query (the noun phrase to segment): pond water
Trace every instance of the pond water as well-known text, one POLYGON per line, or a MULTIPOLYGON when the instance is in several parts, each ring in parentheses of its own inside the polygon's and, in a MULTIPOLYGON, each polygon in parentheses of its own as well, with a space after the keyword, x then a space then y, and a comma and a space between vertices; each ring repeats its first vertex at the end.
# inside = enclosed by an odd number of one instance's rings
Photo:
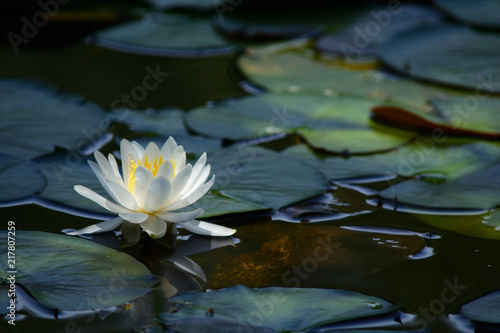
MULTIPOLYGON (((494 223, 492 227, 486 222, 494 217, 494 206, 453 206, 460 196, 481 202, 481 197, 473 199, 476 192, 465 185, 457 190, 447 189, 443 201, 453 202, 450 206, 431 205, 437 195, 419 187, 421 197, 413 204, 411 191, 400 204, 396 196, 380 190, 419 181, 438 186, 448 180, 439 170, 458 178, 466 165, 475 170, 476 159, 453 154, 464 159, 458 168, 450 161, 452 171, 439 166, 436 158, 428 172, 416 176, 402 173, 368 180, 363 174, 325 182, 324 190, 295 204, 272 208, 251 198, 250 202, 256 209, 236 209, 233 214, 212 214, 205 220, 238 230, 232 237, 220 239, 194 235, 181 228, 177 240, 167 237, 157 241, 144 236, 137 245, 120 249, 146 265, 155 277, 155 291, 128 304, 95 312, 89 311, 56 320, 46 307, 31 308, 31 314, 19 313, 15 327, 0 321, 1 332, 133 332, 139 330, 169 332, 169 319, 154 319, 151 314, 172 312, 172 305, 166 299, 193 290, 221 289, 241 285, 254 288, 268 287, 342 289, 377 297, 399 306, 392 314, 349 320, 345 327, 352 329, 382 329, 401 331, 424 329, 434 332, 472 332, 500 330, 495 324, 475 324, 460 313, 463 305, 499 289, 500 268, 496 256, 500 251, 500 245, 494 223)), ((26 47, 16 54, 8 45, 0 45, 0 77, 41 80, 96 103, 105 111, 127 106, 135 110, 177 108, 187 112, 208 102, 248 96, 263 90, 248 78, 280 70, 266 63, 252 63, 258 56, 246 58, 247 63, 239 66, 242 53, 196 58, 184 58, 136 54, 111 50, 83 42, 50 48, 26 47), (157 73, 158 85, 139 96, 136 87, 144 85, 144 76, 153 72, 157 73), (240 68, 254 68, 244 76, 240 68)), ((105 216, 100 212, 86 212, 49 200, 33 196, 0 204, 1 221, 15 221, 17 230, 40 231, 62 234, 63 229, 84 227, 105 216)), ((313 132, 274 133, 275 128, 268 131, 276 140, 261 140, 264 135, 250 141, 279 152, 299 142, 305 143, 323 153, 335 150, 313 132)), ((376 138, 373 148, 359 131, 364 141, 345 151, 322 155, 322 159, 335 158, 346 164, 344 170, 364 169, 369 163, 383 163, 350 158, 350 152, 362 152, 356 158, 392 149, 395 141, 376 138)), ((133 128, 135 124, 113 123, 110 132, 117 136, 99 146, 105 152, 115 152, 119 136, 133 139, 156 132, 133 128)), ((192 127, 189 135, 203 137, 203 126, 213 126, 218 121, 203 123, 203 115, 182 120, 192 127)), ((308 192, 292 181, 281 185, 274 202, 286 202, 285 192, 308 192)), ((120 237, 111 232, 92 239, 109 247, 120 248, 120 237)), ((216 138, 216 146, 244 147, 239 139, 231 140, 216 138)), ((296 309, 296 317, 305 316, 312 300, 308 299, 296 309)), ((328 120, 318 111, 319 122, 325 125, 300 124, 295 128, 329 126, 328 120)), ((287 99, 283 105, 295 117, 303 117, 287 99)), ((479 143, 479 140, 450 139, 453 144, 479 143)), ((249 194, 242 189, 231 192, 238 200, 249 194)), ((207 208, 210 212, 234 212, 218 206, 207 208)), ((271 180, 280 172, 273 170, 274 174, 267 175, 269 188, 275 187, 271 180)), ((398 147, 409 143, 404 134, 396 142, 398 147)), ((225 120, 239 132, 237 119, 225 120)), ((206 308, 206 316, 217 318, 218 313, 206 308)), ((492 311, 500 312, 500 303, 492 302, 492 311)), ((244 163, 230 170, 247 170, 244 163)), ((249 113, 259 104, 252 104, 244 111, 249 113)), ((247 314, 241 314, 248 324, 252 323, 247 314)), ((240 299, 228 299, 237 307, 240 299)), ((192 333, 199 330, 194 319, 192 333)), ((259 331, 259 325, 250 325, 253 331, 259 331)), ((258 151, 263 160, 271 157, 258 151)), ((298 174, 313 173, 306 168, 298 174)), ((218 164, 208 155, 208 163, 218 164)), ((229 135, 235 130, 222 128, 229 135)), ((477 152, 475 148, 462 154, 477 152)))

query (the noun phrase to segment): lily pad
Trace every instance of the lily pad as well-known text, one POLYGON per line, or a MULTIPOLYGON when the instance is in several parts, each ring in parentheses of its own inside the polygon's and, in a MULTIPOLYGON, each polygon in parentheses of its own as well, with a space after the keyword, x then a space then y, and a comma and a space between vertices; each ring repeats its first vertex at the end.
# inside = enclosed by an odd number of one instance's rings
POLYGON ((392 38, 382 46, 380 52, 381 60, 390 67, 414 78, 486 93, 500 93, 500 36, 494 33, 475 31, 467 27, 456 25, 442 25, 438 26, 420 28, 404 32, 392 38))
MULTIPOLYGON (((134 137, 133 139, 143 146, 146 147, 149 142, 155 142, 158 146, 162 146, 167 140, 169 136, 175 137, 177 143, 184 146, 186 153, 201 153, 207 151, 218 149, 221 145, 221 140, 202 137, 200 136, 190 135, 184 125, 183 118, 184 112, 179 109, 169 109, 154 111, 138 111, 125 109, 114 111, 108 115, 109 119, 128 125, 130 130, 145 134, 158 135, 160 136, 154 136, 134 137)), ((116 138, 117 142, 121 141, 121 138, 116 138)))
MULTIPOLYGON (((50 308, 62 310, 82 310, 103 308, 121 304, 139 297, 148 292, 153 282, 153 278, 149 271, 144 265, 128 255, 83 239, 43 232, 16 230, 15 261, 16 281, 29 291, 40 303, 50 308)), ((11 275, 7 272, 13 270, 7 267, 7 231, 0 232, 3 244, 0 254, 2 258, 2 267, 0 271, 0 278, 4 281, 11 275)))
POLYGON ((354 153, 391 149, 406 142, 409 138, 381 132, 371 128, 369 124, 369 111, 378 101, 363 98, 349 97, 331 97, 307 94, 263 94, 223 102, 211 107, 197 107, 186 114, 186 125, 198 134, 237 141, 287 133, 300 133, 312 146, 334 152, 342 152, 347 151, 354 153))
POLYGON ((500 291, 495 291, 491 293, 481 297, 462 306, 460 313, 466 317, 471 320, 487 323, 500 324, 500 291))
POLYGON ((156 13, 148 15, 139 21, 129 22, 103 30, 95 34, 92 42, 100 46, 120 51, 158 56, 195 57, 221 55, 231 53, 236 49, 213 30, 209 17, 183 14, 160 14, 156 13))
POLYGON ((111 213, 100 206, 80 195, 74 189, 74 185, 78 184, 90 188, 101 195, 111 200, 109 196, 102 187, 87 162, 87 157, 79 155, 74 152, 59 152, 42 157, 35 160, 40 170, 47 181, 47 185, 39 196, 44 199, 61 203, 71 207, 77 208, 99 213, 109 214, 111 213))
POLYGON ((260 332, 280 332, 303 331, 309 328, 342 321, 367 317, 386 313, 394 311, 397 307, 382 299, 347 290, 306 288, 285 288, 273 287, 261 289, 253 289, 242 286, 236 286, 230 288, 208 292, 192 292, 170 299, 178 305, 176 312, 161 315, 165 324, 179 332, 226 332, 238 329, 252 330, 256 329, 260 332), (206 314, 210 308, 210 315, 206 314), (237 299, 237 303, 232 302, 237 299), (295 315, 300 312, 300 316, 295 315))
POLYGON ((319 51, 338 54, 343 56, 350 62, 352 58, 373 57, 377 55, 379 46, 391 37, 402 32, 416 27, 439 23, 442 19, 442 14, 431 7, 406 3, 398 6, 387 6, 383 8, 373 8, 338 33, 325 35, 318 39, 315 46, 319 51))
POLYGON ((107 116, 110 120, 119 122, 128 125, 131 130, 137 132, 149 132, 165 136, 171 136, 176 137, 180 135, 186 136, 188 133, 183 124, 183 111, 175 108, 167 108, 159 110, 151 110, 141 111, 125 109, 116 110, 108 114, 107 116))
POLYGON ((299 158, 322 171, 330 180, 354 180, 359 183, 360 178, 383 176, 393 178, 397 176, 408 177, 431 175, 441 175, 443 180, 455 179, 482 169, 500 161, 500 146, 483 142, 469 144, 444 146, 429 138, 417 138, 413 143, 386 153, 363 156, 352 156, 347 158, 337 157, 320 158, 302 145, 293 146, 283 152, 299 158))
POLYGON ((40 83, 15 79, 0 79, 0 116, 2 120, 0 124, 0 152, 6 153, 28 159, 53 151, 55 146, 71 149, 82 149, 89 141, 93 140, 96 132, 101 136, 106 130, 107 125, 102 122, 105 113, 94 103, 85 102, 79 97, 58 92, 56 87, 44 85, 40 83))
POLYGON ((500 212, 496 209, 491 212, 474 215, 440 215, 418 214, 413 214, 422 221, 430 225, 446 230, 450 230, 464 235, 488 239, 493 239, 500 240, 500 212))
POLYGON ((398 202, 408 203, 420 206, 438 208, 477 209, 489 209, 498 206, 500 202, 498 195, 500 188, 500 161, 488 164, 477 170, 473 170, 456 178, 445 181, 440 181, 436 183, 425 178, 410 180, 392 186, 379 193, 382 197, 390 199, 397 198, 398 202))
POLYGON ((500 29, 500 21, 497 14, 500 10, 500 2, 496 0, 462 0, 458 1, 450 0, 434 0, 435 5, 445 11, 453 17, 458 20, 471 25, 484 28, 500 29))
POLYGON ((0 153, 0 187, 3 191, 0 191, 0 201, 6 201, 19 199, 39 192, 45 187, 45 180, 44 178, 34 163, 17 157, 0 153))
POLYGON ((341 59, 333 59, 316 54, 311 49, 308 40, 303 39, 289 42, 249 48, 246 53, 238 59, 238 65, 242 72, 253 82, 273 92, 312 93, 347 96, 367 97, 386 102, 391 101, 429 110, 427 102, 429 97, 438 96, 445 93, 445 89, 391 76, 377 69, 376 64, 350 65, 341 59))
MULTIPOLYGON (((209 162, 216 177, 216 182, 212 189, 218 200, 213 201, 214 197, 206 196, 199 200, 196 205, 206 210, 205 217, 212 210, 222 213, 225 197, 233 199, 245 204, 242 208, 246 211, 253 206, 262 209, 277 209, 326 192, 328 184, 325 178, 318 170, 295 158, 284 156, 279 153, 243 144, 236 147, 224 149, 208 153, 209 162), (291 187, 295 191, 290 191, 291 187)), ((238 212, 235 207, 228 205, 226 213, 238 212)))

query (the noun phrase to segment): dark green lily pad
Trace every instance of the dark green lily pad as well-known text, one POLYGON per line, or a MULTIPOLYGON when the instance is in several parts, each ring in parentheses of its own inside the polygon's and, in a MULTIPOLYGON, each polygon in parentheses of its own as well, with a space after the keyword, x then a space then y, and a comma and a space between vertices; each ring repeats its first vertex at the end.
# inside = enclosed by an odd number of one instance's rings
POLYGON ((28 159, 53 151, 54 147, 58 146, 71 149, 82 149, 90 140, 94 140, 96 131, 100 137, 105 133, 108 125, 101 121, 105 113, 97 105, 84 101, 79 97, 58 92, 57 88, 39 83, 14 79, 0 79, 0 116, 2 120, 0 124, 0 152, 6 153, 28 159))
POLYGON ((500 28, 500 20, 498 14, 500 10, 500 2, 497 0, 462 0, 458 1, 454 0, 434 0, 433 2, 440 8, 445 11, 453 17, 458 20, 471 25, 479 27, 496 29, 500 28))
MULTIPOLYGON (((421 206, 437 208, 480 209, 489 209, 495 207, 500 204, 498 193, 500 189, 500 161, 496 160, 499 155, 493 156, 494 161, 484 163, 480 168, 473 168, 455 178, 441 180, 437 182, 432 181, 432 177, 428 178, 422 177, 418 179, 410 180, 392 186, 379 193, 382 197, 390 199, 397 198, 398 202, 408 203, 421 206)), ((489 158, 486 154, 484 158, 489 158)))
POLYGON ((487 213, 472 215, 440 215, 418 214, 413 214, 422 221, 428 224, 445 230, 449 230, 457 232, 457 233, 480 238, 493 239, 500 240, 500 215, 497 209, 487 213))
POLYGON ((381 132, 371 128, 369 124, 369 110, 378 102, 365 98, 343 97, 330 97, 318 95, 300 94, 263 94, 224 102, 211 107, 197 107, 186 114, 186 125, 198 134, 214 137, 229 139, 234 141, 265 137, 278 134, 291 133, 299 133, 313 146, 333 152, 341 152, 348 151, 352 153, 366 152, 390 149, 406 142, 410 138, 381 132))
POLYGON ((381 47, 380 54, 382 61, 390 67, 414 78, 487 93, 500 93, 500 36, 493 33, 475 31, 467 27, 455 25, 443 25, 439 26, 420 28, 401 33, 391 39, 381 47))
POLYGON ((466 317, 471 320, 487 323, 500 324, 500 291, 496 291, 479 298, 462 306, 460 313, 466 317))
POLYGON ((500 161, 500 147, 494 144, 484 143, 475 143, 471 144, 443 146, 428 138, 418 138, 415 142, 386 153, 363 156, 352 156, 348 158, 336 157, 319 158, 303 145, 294 146, 284 151, 283 154, 289 154, 301 159, 320 170, 331 180, 347 180, 352 179, 359 183, 359 178, 384 176, 391 178, 398 176, 405 177, 432 175, 440 175, 445 180, 452 180, 482 169, 500 161))
POLYGON ((96 45, 126 52, 145 54, 159 56, 177 56, 192 57, 228 54, 236 49, 216 33, 212 27, 210 19, 203 16, 199 16, 183 14, 156 14, 147 15, 140 21, 129 22, 103 30, 95 34, 93 41, 96 45))
POLYGON ((0 188, 2 189, 0 192, 0 201, 5 201, 19 199, 39 192, 45 187, 45 180, 44 178, 34 163, 17 157, 0 153, 0 188))
POLYGON ((113 214, 90 200, 78 194, 74 189, 74 185, 83 185, 93 190, 103 196, 111 200, 109 196, 102 187, 87 162, 87 157, 79 155, 74 152, 60 152, 42 157, 35 160, 40 170, 47 181, 47 185, 39 196, 44 199, 62 203, 68 206, 100 213, 113 214))
MULTIPOLYGON (((144 0, 159 10, 182 9, 206 11, 213 9, 214 5, 214 0, 144 0)), ((225 0, 216 0, 215 3, 220 3, 221 5, 225 3, 225 0)))
POLYGON ((349 65, 340 59, 333 59, 312 53, 308 40, 298 40, 290 42, 249 48, 245 54, 238 58, 238 66, 247 77, 255 83, 273 92, 314 93, 333 95, 367 97, 386 102, 391 101, 409 105, 426 110, 430 109, 427 103, 428 97, 437 96, 445 93, 444 89, 404 79, 393 77, 376 69, 376 64, 349 65))
POLYGON ((323 36, 317 40, 315 46, 319 51, 324 52, 338 54, 344 57, 349 61, 353 59, 365 57, 373 57, 377 55, 379 46, 391 37, 402 32, 413 28, 437 23, 442 20, 442 14, 431 7, 406 3, 397 5, 395 3, 391 6, 373 8, 364 14, 351 24, 341 31, 335 34, 330 34, 323 36))
MULTIPOLYGON (((150 142, 154 142, 160 147, 167 141, 169 136, 173 136, 179 145, 183 145, 187 153, 200 153, 218 149, 221 145, 221 140, 214 139, 198 136, 190 135, 184 125, 183 120, 184 111, 177 109, 164 109, 156 111, 137 111, 125 109, 111 112, 108 117, 112 120, 122 123, 127 124, 132 131, 160 135, 158 136, 136 137, 132 138, 144 147, 150 142)), ((118 143, 122 138, 117 138, 118 143)))
POLYGON ((183 124, 183 111, 175 108, 165 108, 167 109, 141 111, 125 109, 116 110, 108 114, 107 117, 111 120, 125 124, 129 126, 130 130, 137 132, 148 132, 166 136, 171 136, 176 137, 180 135, 186 136, 188 133, 183 124))
POLYGON ((170 299, 178 305, 177 311, 162 315, 165 324, 179 332, 224 332, 236 330, 237 328, 261 332, 280 332, 303 331, 309 328, 346 320, 362 318, 394 311, 397 307, 382 299, 346 290, 307 288, 285 288, 273 287, 261 289, 252 289, 241 285, 229 288, 208 292, 192 292, 170 299), (206 315, 210 308, 214 315, 206 315))
MULTIPOLYGON (((149 271, 143 264, 126 254, 83 239, 43 232, 16 230, 15 239, 15 259, 16 282, 21 284, 42 304, 50 308, 62 310, 78 310, 97 309, 121 304, 134 299, 148 292, 153 282, 153 278, 149 271)), ((0 273, 2 281, 7 278, 11 269, 7 267, 7 231, 0 232, 3 245, 0 251, 2 262, 0 273)))

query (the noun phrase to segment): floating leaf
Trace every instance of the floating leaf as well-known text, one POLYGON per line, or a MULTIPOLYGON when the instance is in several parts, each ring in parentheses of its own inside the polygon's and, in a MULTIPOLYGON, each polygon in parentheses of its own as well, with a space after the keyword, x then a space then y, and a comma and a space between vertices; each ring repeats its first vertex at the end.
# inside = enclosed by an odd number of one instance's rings
POLYGON ((13 156, 0 153, 0 188, 2 189, 0 192, 0 201, 5 201, 19 199, 39 192, 45 187, 45 180, 35 164, 29 161, 13 156))
POLYGON ((318 93, 329 95, 355 96, 372 98, 385 102, 390 101, 397 102, 426 110, 430 110, 427 104, 428 97, 442 95, 446 90, 432 86, 390 76, 380 71, 374 70, 374 63, 362 66, 349 66, 342 60, 323 57, 312 52, 306 39, 284 43, 248 48, 246 54, 238 58, 238 66, 246 76, 254 82, 273 92, 318 93))
POLYGON ((97 45, 121 51, 160 56, 177 56, 192 57, 228 54, 234 51, 234 47, 217 34, 212 27, 209 19, 201 16, 182 14, 156 14, 147 15, 140 21, 129 22, 103 30, 95 34, 93 41, 97 45))
POLYGON ((462 306, 460 313, 466 317, 471 320, 487 323, 500 324, 500 291, 495 291, 490 293, 462 306))
POLYGON ((402 32, 420 26, 434 24, 442 20, 442 14, 434 9, 426 6, 405 3, 401 4, 371 9, 340 32, 326 35, 318 39, 315 46, 319 51, 338 54, 345 57, 349 62, 353 58, 376 56, 380 45, 391 37, 402 32))
POLYGON ((256 328, 260 332, 279 332, 302 331, 314 327, 336 322, 373 316, 394 311, 397 307, 382 299, 347 290, 306 288, 285 288, 273 287, 261 289, 252 289, 241 285, 229 288, 208 292, 192 292, 175 297, 170 300, 178 304, 177 311, 162 315, 165 324, 179 332, 223 332, 256 328))
POLYGON ((497 0, 462 0, 458 1, 454 0, 435 0, 432 2, 458 20, 477 27, 497 29, 500 28, 500 21, 497 14, 500 10, 500 2, 497 0))
POLYGON ((494 163, 487 164, 481 168, 462 175, 443 183, 437 183, 429 182, 424 179, 409 180, 390 187, 379 193, 382 197, 390 199, 397 198, 398 202, 408 203, 421 206, 437 208, 478 209, 490 209, 500 204, 500 199, 498 195, 500 188, 500 160, 494 163))
POLYGON ((500 98, 487 95, 489 94, 475 93, 477 94, 444 95, 437 97, 430 97, 429 102, 433 109, 431 112, 422 110, 414 107, 397 103, 385 103, 372 109, 372 119, 380 123, 387 125, 405 129, 412 129, 424 133, 434 134, 433 132, 439 131, 447 135, 453 136, 472 137, 488 139, 500 139, 500 117, 497 111, 500 107, 500 98))
POLYGON ((187 126, 196 132, 203 135, 234 140, 242 140, 269 136, 278 134, 299 132, 311 145, 330 151, 337 152, 348 151, 354 153, 390 149, 406 142, 408 138, 397 136, 372 129, 369 125, 369 111, 377 102, 369 99, 352 97, 330 97, 318 95, 300 94, 264 94, 256 96, 251 96, 224 102, 211 107, 202 107, 196 108, 187 113, 186 118, 187 126))
POLYGON ((76 96, 59 93, 55 87, 33 82, 14 79, 0 79, 0 116, 2 120, 0 124, 0 151, 28 159, 53 151, 54 147, 58 146, 70 149, 82 149, 89 141, 94 139, 94 132, 98 132, 99 137, 103 135, 107 126, 101 122, 105 113, 97 105, 87 102, 76 96))
POLYGON ((216 182, 212 190, 212 195, 203 197, 196 205, 206 210, 205 216, 211 215, 215 212, 222 213, 226 209, 225 213, 248 211, 255 206, 255 210, 272 209, 277 209, 323 193, 327 190, 328 184, 325 178, 318 170, 295 158, 285 156, 279 153, 251 146, 245 144, 234 148, 223 149, 208 153, 209 162, 216 177, 216 182), (232 199, 226 204, 228 198, 232 199), (295 191, 290 191, 291 187, 295 191))
MULTIPOLYGON (((15 268, 17 272, 16 281, 29 291, 40 303, 50 308, 62 310, 82 310, 103 308, 121 304, 134 299, 148 292, 153 282, 152 276, 147 268, 143 264, 126 254, 83 239, 37 231, 26 231, 16 230, 15 268)), ((0 251, 2 259, 0 274, 4 281, 9 275, 7 266, 7 231, 0 232, 3 245, 0 251)))
POLYGON ((80 195, 74 190, 74 186, 78 184, 89 188, 93 190, 106 198, 111 199, 102 187, 87 162, 87 157, 79 155, 74 152, 60 152, 39 158, 35 161, 47 181, 47 185, 39 197, 64 204, 73 207, 100 213, 110 214, 110 212, 86 198, 80 195))
POLYGON ((418 139, 413 143, 386 153, 363 156, 352 156, 348 158, 336 157, 319 158, 304 146, 293 146, 282 153, 292 155, 318 168, 331 180, 340 180, 357 179, 367 177, 378 177, 383 176, 393 178, 397 176, 406 177, 420 176, 427 174, 440 174, 448 181, 483 169, 488 166, 493 164, 500 160, 500 148, 497 144, 483 143, 477 143, 461 145, 451 145, 447 146, 439 145, 434 139, 422 137, 418 139))
POLYGON ((419 214, 414 214, 417 218, 430 225, 437 227, 441 229, 454 231, 460 234, 482 238, 500 240, 500 231, 498 228, 500 225, 500 215, 498 210, 494 210, 492 212, 474 215, 441 215, 419 214))
POLYGON ((381 47, 380 54, 382 61, 390 67, 418 79, 489 93, 500 93, 500 84, 498 78, 500 74, 500 36, 492 33, 475 31, 464 26, 452 25, 437 26, 420 28, 404 32, 391 39, 381 47))

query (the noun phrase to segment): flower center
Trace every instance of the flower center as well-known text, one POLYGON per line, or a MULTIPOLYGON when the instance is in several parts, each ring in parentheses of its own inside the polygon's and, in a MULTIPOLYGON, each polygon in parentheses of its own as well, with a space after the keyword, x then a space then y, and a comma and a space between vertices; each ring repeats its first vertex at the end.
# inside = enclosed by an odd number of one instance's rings
MULTIPOLYGON (((145 156, 144 163, 143 165, 140 159, 135 162, 134 160, 130 160, 129 165, 129 191, 134 194, 135 182, 135 172, 137 167, 141 165, 150 170, 155 178, 159 168, 164 162, 162 155, 159 159, 155 158, 153 162, 149 161, 147 156, 145 156)), ((175 168, 177 164, 177 160, 170 159, 171 164, 172 162, 173 172, 173 178, 175 178, 175 168)))

